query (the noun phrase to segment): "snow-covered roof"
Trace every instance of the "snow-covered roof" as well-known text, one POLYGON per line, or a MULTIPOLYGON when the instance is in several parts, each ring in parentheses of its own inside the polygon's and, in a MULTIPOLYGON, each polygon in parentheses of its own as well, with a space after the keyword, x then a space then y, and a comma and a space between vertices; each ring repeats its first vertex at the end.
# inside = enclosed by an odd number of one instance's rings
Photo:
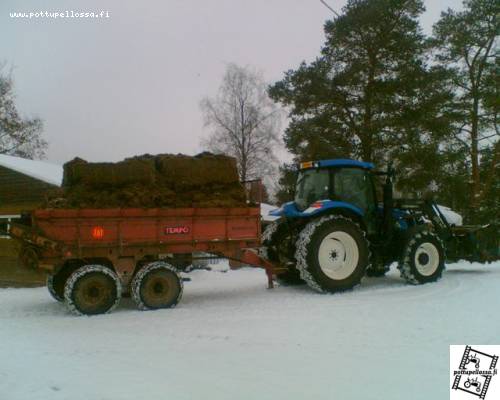
POLYGON ((50 184, 58 186, 61 186, 63 175, 63 166, 42 161, 26 159, 7 155, 0 154, 0 166, 11 169, 15 171, 50 184))

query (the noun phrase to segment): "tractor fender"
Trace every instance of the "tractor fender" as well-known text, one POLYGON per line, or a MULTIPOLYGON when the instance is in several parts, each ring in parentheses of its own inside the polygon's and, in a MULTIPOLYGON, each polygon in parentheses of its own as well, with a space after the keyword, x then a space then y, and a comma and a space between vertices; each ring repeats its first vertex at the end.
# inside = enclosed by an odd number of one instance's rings
POLYGON ((347 212, 355 215, 359 218, 363 218, 365 213, 362 209, 350 203, 348 203, 343 201, 324 200, 318 201, 311 205, 310 207, 303 211, 303 214, 310 216, 316 216, 330 212, 347 212))
POLYGON ((325 214, 334 212, 341 213, 347 213, 356 216, 357 219, 362 219, 364 216, 364 211, 360 208, 350 203, 341 201, 327 200, 319 200, 312 204, 306 209, 302 211, 298 210, 294 202, 289 202, 282 205, 279 209, 271 211, 269 214, 273 216, 283 216, 289 218, 305 218, 318 217, 325 214))

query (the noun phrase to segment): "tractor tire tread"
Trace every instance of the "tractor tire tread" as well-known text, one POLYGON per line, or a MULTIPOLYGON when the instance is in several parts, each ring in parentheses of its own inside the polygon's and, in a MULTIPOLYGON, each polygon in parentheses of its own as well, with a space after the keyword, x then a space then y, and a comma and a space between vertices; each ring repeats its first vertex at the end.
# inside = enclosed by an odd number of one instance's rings
MULTIPOLYGON (((412 271, 411 262, 410 256, 414 245, 421 239, 427 236, 434 238, 439 242, 442 248, 443 254, 445 254, 445 247, 443 242, 439 236, 428 230, 421 230, 411 238, 405 246, 401 260, 399 263, 398 268, 400 271, 400 276, 404 279, 409 283, 413 285, 417 285, 421 284, 412 271)), ((442 272, 444 271, 445 267, 440 268, 438 273, 434 281, 439 280, 442 276, 442 272)))
MULTIPOLYGON (((299 272, 301 277, 306 283, 310 287, 314 290, 320 293, 328 293, 328 291, 324 289, 309 271, 307 261, 308 252, 307 247, 310 242, 314 232, 318 227, 329 221, 342 220, 346 221, 356 226, 362 234, 367 246, 369 254, 368 255, 368 260, 371 260, 371 255, 369 243, 366 237, 366 232, 354 221, 350 218, 340 215, 327 215, 308 223, 300 233, 296 245, 296 250, 295 257, 297 261, 297 265, 296 267, 299 272)), ((359 281, 352 288, 358 286, 361 282, 362 276, 359 281)), ((366 268, 370 267, 369 263, 366 268)))

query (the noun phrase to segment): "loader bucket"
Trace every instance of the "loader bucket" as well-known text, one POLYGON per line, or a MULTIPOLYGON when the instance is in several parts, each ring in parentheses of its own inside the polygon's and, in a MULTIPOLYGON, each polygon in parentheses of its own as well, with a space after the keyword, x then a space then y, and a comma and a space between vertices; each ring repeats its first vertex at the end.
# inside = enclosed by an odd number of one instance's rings
POLYGON ((473 262, 492 262, 500 259, 500 247, 499 224, 490 224, 482 226, 455 226, 451 227, 451 236, 447 239, 446 248, 447 258, 450 262, 462 260, 467 260, 473 262))
POLYGON ((500 259, 500 224, 490 224, 490 225, 483 227, 475 232, 476 245, 477 253, 479 256, 479 261, 484 262, 492 262, 500 259))

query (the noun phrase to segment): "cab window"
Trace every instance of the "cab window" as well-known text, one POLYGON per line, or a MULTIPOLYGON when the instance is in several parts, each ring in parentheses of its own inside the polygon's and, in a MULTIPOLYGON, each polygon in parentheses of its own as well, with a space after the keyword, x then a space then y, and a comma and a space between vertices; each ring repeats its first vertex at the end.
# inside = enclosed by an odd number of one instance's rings
POLYGON ((328 169, 308 169, 300 172, 297 182, 296 190, 295 203, 299 209, 305 209, 317 200, 325 200, 330 198, 330 173, 328 169))
POLYGON ((373 185, 367 172, 361 169, 351 168, 341 168, 336 171, 333 178, 334 194, 335 198, 338 200, 353 204, 366 211, 373 208, 375 204, 373 189, 373 185))

